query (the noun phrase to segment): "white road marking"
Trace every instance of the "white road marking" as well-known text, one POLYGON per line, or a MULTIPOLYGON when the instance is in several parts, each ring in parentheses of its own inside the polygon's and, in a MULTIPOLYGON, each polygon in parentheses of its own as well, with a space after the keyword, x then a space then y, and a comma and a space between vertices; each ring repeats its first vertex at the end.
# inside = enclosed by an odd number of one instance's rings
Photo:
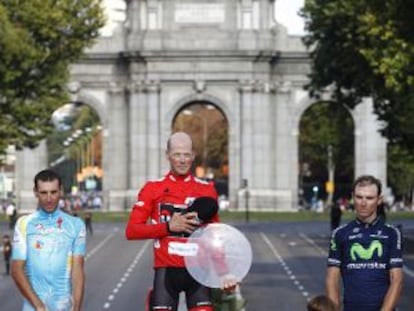
POLYGON ((310 238, 305 234, 304 233, 300 233, 300 237, 302 237, 304 239, 316 249, 320 252, 319 253, 326 257, 328 256, 328 252, 320 247, 321 246, 317 245, 315 241, 310 238))
POLYGON ((404 273, 405 273, 411 277, 412 278, 414 278, 414 271, 409 268, 405 266, 403 268, 404 273))
POLYGON ((267 236, 262 232, 260 234, 265 243, 268 246, 275 257, 281 264, 281 265, 284 269, 286 273, 292 281, 302 295, 309 301, 309 294, 305 289, 305 288, 296 277, 286 263, 276 248, 271 242, 267 236))
POLYGON ((85 258, 85 262, 86 261, 93 255, 101 248, 112 238, 113 238, 119 229, 120 228, 114 228, 113 232, 110 234, 98 244, 86 254, 85 258))
POLYGON ((103 304, 104 309, 109 309, 111 306, 110 301, 112 301, 115 299, 116 295, 119 291, 119 290, 127 280, 130 274, 130 273, 138 263, 144 254, 148 246, 150 245, 151 241, 149 240, 147 241, 146 241, 143 247, 139 250, 137 254, 134 258, 127 270, 121 278, 120 280, 112 291, 112 293, 108 295, 107 301, 106 301, 104 305, 103 304))

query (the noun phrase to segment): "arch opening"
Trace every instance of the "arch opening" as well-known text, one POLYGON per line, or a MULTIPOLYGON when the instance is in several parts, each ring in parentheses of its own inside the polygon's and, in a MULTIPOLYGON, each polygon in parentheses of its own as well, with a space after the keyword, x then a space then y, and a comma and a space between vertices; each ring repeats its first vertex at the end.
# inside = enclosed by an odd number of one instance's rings
POLYGON ((183 131, 188 133, 192 138, 196 156, 193 167, 193 172, 197 177, 209 180, 214 180, 218 194, 222 196, 228 197, 229 160, 228 157, 228 121, 222 110, 213 103, 206 101, 193 101, 182 106, 173 119, 171 128, 172 132, 183 131))
POLYGON ((354 149, 354 121, 351 114, 342 104, 330 101, 320 101, 312 104, 302 113, 299 126, 299 187, 299 203, 301 208, 314 208, 316 209, 320 200, 325 201, 325 206, 330 206, 339 199, 348 199, 351 192, 351 187, 354 176, 354 164, 355 160, 354 149))
POLYGON ((70 102, 57 109, 52 115, 52 121, 55 127, 55 131, 48 136, 47 140, 48 166, 58 172, 62 178, 63 188, 66 203, 65 208, 71 211, 88 208, 98 208, 102 207, 102 203, 96 204, 99 199, 93 200, 98 197, 102 200, 102 191, 103 177, 104 173, 102 167, 102 123, 96 111, 84 102, 70 102))

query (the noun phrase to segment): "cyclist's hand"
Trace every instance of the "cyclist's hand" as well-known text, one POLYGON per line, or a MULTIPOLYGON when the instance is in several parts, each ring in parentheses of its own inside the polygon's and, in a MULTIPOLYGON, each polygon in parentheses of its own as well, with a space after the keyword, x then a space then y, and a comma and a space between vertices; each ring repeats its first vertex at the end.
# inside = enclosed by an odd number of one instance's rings
POLYGON ((37 308, 34 310, 39 311, 49 311, 46 306, 42 305, 44 306, 35 307, 37 308))
POLYGON ((231 274, 227 274, 221 277, 221 289, 225 291, 227 293, 233 293, 239 283, 235 276, 231 274))
POLYGON ((199 227, 199 221, 197 217, 197 213, 195 212, 191 212, 189 213, 184 214, 178 213, 174 213, 171 218, 169 222, 169 230, 172 232, 184 232, 190 234, 199 227))

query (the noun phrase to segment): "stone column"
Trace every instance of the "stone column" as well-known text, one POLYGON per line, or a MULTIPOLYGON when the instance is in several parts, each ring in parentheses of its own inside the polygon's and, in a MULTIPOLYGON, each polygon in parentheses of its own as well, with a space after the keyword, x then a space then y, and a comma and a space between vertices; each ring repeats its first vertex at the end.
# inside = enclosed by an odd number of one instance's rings
POLYGON ((355 177, 364 174, 371 174, 380 179, 383 183, 384 189, 386 189, 387 175, 386 171, 387 155, 387 144, 386 140, 379 132, 380 126, 373 109, 373 103, 371 98, 365 98, 362 103, 356 106, 353 112, 355 123, 355 177))
POLYGON ((255 176, 254 179, 254 184, 255 188, 270 189, 271 185, 271 180, 269 172, 269 168, 271 167, 273 149, 272 146, 272 133, 273 121, 270 115, 271 114, 270 105, 270 90, 268 81, 260 81, 256 82, 251 104, 253 107, 252 115, 254 124, 253 135, 253 141, 254 163, 253 172, 255 176))
POLYGON ((246 191, 243 187, 243 181, 246 180, 249 188, 254 182, 253 170, 254 168, 253 157, 253 133, 254 131, 252 115, 253 117, 253 105, 252 101, 254 86, 254 81, 241 81, 239 86, 240 96, 240 173, 240 180, 239 182, 240 186, 237 198, 237 208, 243 210, 246 206, 246 191))
POLYGON ((24 212, 30 212, 35 210, 37 206, 37 200, 34 195, 33 190, 34 183, 33 182, 35 175, 40 171, 47 168, 47 153, 46 140, 42 140, 36 148, 32 149, 27 148, 16 152, 17 159, 16 160, 16 170, 15 172, 16 178, 15 182, 16 186, 16 192, 17 208, 19 209, 19 213, 24 212))
POLYGON ((277 197, 277 204, 276 208, 280 210, 288 210, 292 209, 292 204, 297 192, 297 151, 297 140, 295 140, 295 133, 297 130, 292 127, 289 106, 292 100, 291 98, 292 92, 291 85, 285 81, 276 86, 275 107, 274 130, 274 137, 275 151, 274 164, 276 176, 275 177, 275 185, 277 197))
POLYGON ((143 48, 150 50, 163 50, 162 37, 162 30, 163 26, 162 13, 162 3, 158 0, 147 0, 147 9, 145 13, 146 15, 146 28, 145 37, 143 41, 143 48))
POLYGON ((242 95, 241 89, 239 89, 239 92, 235 92, 234 97, 234 103, 238 103, 236 107, 236 104, 233 111, 234 115, 233 116, 228 116, 228 136, 229 134, 228 141, 229 173, 229 192, 230 208, 238 208, 238 193, 241 185, 242 173, 241 151, 242 141, 241 143, 242 137, 241 128, 244 124, 241 122, 242 108, 242 103, 241 99, 242 95))
POLYGON ((108 94, 108 102, 110 103, 108 107, 109 112, 108 121, 108 128, 104 130, 105 139, 104 142, 104 191, 105 207, 110 210, 122 210, 126 208, 125 202, 129 167, 128 158, 128 143, 129 139, 128 134, 128 109, 125 98, 125 86, 113 83, 110 87, 108 94))
POLYGON ((146 181, 147 175, 147 142, 146 138, 147 132, 147 104, 146 100, 145 87, 141 81, 131 82, 129 89, 130 90, 129 107, 129 145, 130 145, 128 162, 129 166, 128 194, 127 205, 130 206, 135 201, 136 195, 139 189, 143 186, 146 181))
POLYGON ((249 184, 254 183, 254 176, 253 171, 254 167, 253 150, 253 135, 254 131, 253 110, 254 110, 252 97, 253 99, 254 81, 243 81, 240 86, 240 90, 241 110, 241 116, 240 129, 241 145, 240 152, 241 166, 240 173, 241 179, 248 179, 249 184))
POLYGON ((254 182, 250 188, 250 199, 252 208, 264 210, 268 210, 278 208, 279 200, 278 193, 274 188, 274 183, 272 177, 272 169, 275 158, 274 130, 278 126, 273 114, 276 102, 271 102, 273 98, 272 89, 268 80, 256 82, 252 100, 254 107, 253 112, 254 124, 253 145, 254 159, 253 164, 254 182))
POLYGON ((127 50, 136 51, 140 50, 142 47, 142 37, 141 30, 142 32, 141 22, 142 24, 141 15, 141 1, 137 0, 130 0, 125 2, 127 2, 126 17, 126 21, 125 26, 127 30, 127 34, 126 47, 127 50))
POLYGON ((160 114, 160 92, 161 90, 159 82, 154 81, 150 81, 146 84, 147 100, 147 120, 148 124, 147 129, 147 141, 146 145, 147 161, 147 179, 155 179, 160 177, 161 171, 161 150, 164 150, 163 146, 161 146, 161 134, 160 129, 161 125, 160 114))
POLYGON ((133 33, 137 33, 141 31, 141 11, 140 7, 141 1, 137 0, 130 0, 125 2, 127 2, 127 7, 126 12, 127 16, 126 17, 128 26, 127 28, 133 33))

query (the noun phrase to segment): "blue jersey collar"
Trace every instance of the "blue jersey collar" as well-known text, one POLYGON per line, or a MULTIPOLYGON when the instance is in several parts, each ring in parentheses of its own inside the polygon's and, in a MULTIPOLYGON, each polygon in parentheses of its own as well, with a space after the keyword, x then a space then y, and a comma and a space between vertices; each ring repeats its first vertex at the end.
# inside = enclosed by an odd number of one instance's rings
POLYGON ((379 224, 383 223, 382 219, 378 216, 370 223, 363 222, 363 221, 357 218, 356 217, 355 221, 357 225, 362 227, 369 228, 376 226, 378 224, 379 224))
POLYGON ((49 212, 51 213, 45 211, 44 209, 39 206, 38 207, 38 212, 41 217, 44 217, 53 218, 60 214, 59 208, 57 206, 56 208, 53 212, 49 212))

